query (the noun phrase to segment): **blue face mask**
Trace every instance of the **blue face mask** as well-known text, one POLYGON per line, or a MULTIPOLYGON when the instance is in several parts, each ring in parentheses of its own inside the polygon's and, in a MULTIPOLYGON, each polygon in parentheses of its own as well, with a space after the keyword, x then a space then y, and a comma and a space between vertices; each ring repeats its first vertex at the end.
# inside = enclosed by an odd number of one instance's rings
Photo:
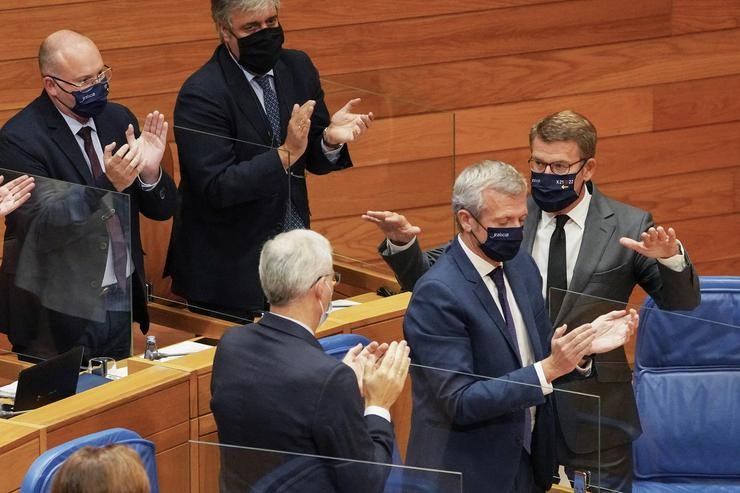
MULTIPOLYGON (((482 243, 474 236, 484 254, 491 259, 497 262, 504 262, 513 259, 519 251, 523 236, 523 227, 496 228, 490 227, 485 229, 487 230, 487 239, 482 243)), ((473 216, 477 223, 483 227, 483 225, 473 216)))
POLYGON ((94 85, 85 91, 75 91, 71 92, 75 99, 75 105, 71 110, 76 114, 84 118, 92 118, 97 116, 105 109, 107 102, 107 96, 109 92, 109 82, 106 80, 94 85))
POLYGON ((531 190, 532 198, 543 211, 550 212, 555 212, 564 209, 576 201, 579 195, 575 190, 574 185, 577 174, 584 168, 582 167, 576 173, 561 175, 542 173, 531 171, 531 190))

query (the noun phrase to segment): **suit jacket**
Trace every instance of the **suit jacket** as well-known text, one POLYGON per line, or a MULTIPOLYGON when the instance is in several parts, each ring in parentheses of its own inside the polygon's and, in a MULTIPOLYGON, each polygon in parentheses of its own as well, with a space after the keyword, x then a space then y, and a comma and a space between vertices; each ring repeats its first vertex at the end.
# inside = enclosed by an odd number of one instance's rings
MULTIPOLYGON (((15 275, 26 276, 25 288, 38 294, 47 308, 78 305, 81 310, 90 309, 89 319, 99 319, 100 315, 93 307, 84 307, 84 299, 100 298, 101 286, 107 253, 106 213, 115 208, 120 196, 112 198, 115 189, 104 174, 95 182, 75 137, 47 94, 43 93, 7 122, 0 132, 0 167, 15 171, 95 188, 67 187, 49 180, 39 180, 29 202, 7 217, 1 283, 4 294, 13 298, 4 302, 6 323, 10 320, 9 334, 13 343, 22 346, 34 337, 33 328, 23 321, 39 315, 33 313, 33 304, 15 285, 15 275), (30 231, 29 245, 35 248, 47 274, 17 272, 26 238, 30 231), (66 248, 58 248, 55 257, 47 253, 55 241, 66 248), (44 222, 30 223, 31 219, 43 217, 44 222), (81 241, 97 237, 100 241, 81 241), (61 277, 60 271, 70 274, 61 277)), ((130 241, 133 267, 132 284, 133 318, 141 324, 142 331, 148 331, 144 266, 139 227, 139 212, 154 220, 166 220, 175 210, 176 190, 172 178, 163 170, 161 179, 153 190, 143 192, 137 180, 124 191, 129 200, 130 217, 120 217, 124 232, 130 241)), ((130 123, 138 134, 138 124, 134 115, 123 106, 109 102, 103 112, 94 120, 102 147, 114 141, 120 145, 126 142, 125 131, 130 123)))
MULTIPOLYGON (((218 429, 220 443, 275 450, 284 453, 268 454, 244 451, 226 457, 227 467, 222 466, 222 483, 228 491, 249 491, 243 486, 251 486, 268 476, 280 477, 280 468, 292 470, 285 459, 294 458, 289 452, 385 463, 390 463, 393 447, 393 427, 386 419, 371 415, 363 417, 363 404, 354 372, 345 364, 325 354, 314 336, 301 326, 287 319, 268 313, 257 323, 232 328, 221 338, 215 355, 211 388, 211 405, 218 429), (244 461, 248 454, 261 460, 244 461)), ((328 460, 315 465, 310 478, 285 491, 382 491, 388 468, 328 460)))
POLYGON ((165 273, 172 276, 174 292, 188 299, 241 309, 262 309, 265 305, 258 278, 259 253, 264 242, 282 231, 289 199, 305 225, 310 226, 305 173, 324 174, 352 165, 345 145, 336 163, 332 164, 323 153, 321 146, 322 131, 329 123, 329 115, 324 102, 318 73, 306 53, 284 49, 274 68, 276 91, 280 107, 281 143, 285 140, 293 103, 302 104, 311 98, 316 101, 306 152, 292 167, 290 176, 284 171, 277 151, 271 148, 272 140, 267 116, 244 74, 222 44, 209 61, 186 81, 178 95, 174 118, 181 174, 179 193, 180 207, 175 219, 165 273))
MULTIPOLYGON (((463 472, 464 492, 471 493, 489 491, 496 484, 496 491, 511 491, 522 453, 522 432, 529 406, 537 406, 532 448, 532 457, 536 483, 545 489, 551 485, 554 462, 552 403, 542 392, 534 366, 521 367, 518 350, 510 337, 503 318, 483 281, 456 239, 428 273, 418 281, 404 320, 404 334, 412 350, 412 363, 456 372, 413 368, 413 411, 407 465, 463 472)), ((524 320, 536 362, 548 356, 551 329, 540 291, 541 283, 536 265, 527 253, 521 251, 513 260, 504 263, 504 270, 524 320)))
MULTIPOLYGON (((582 242, 571 282, 555 321, 556 327, 566 322, 571 329, 592 320, 597 316, 611 310, 623 308, 635 286, 639 284, 656 302, 660 308, 668 310, 690 310, 700 303, 699 282, 693 265, 687 255, 687 267, 681 272, 676 272, 619 244, 619 237, 638 238, 640 234, 654 225, 652 214, 604 196, 593 183, 588 183, 592 194, 582 242)), ((641 432, 631 381, 632 376, 624 350, 620 347, 608 353, 596 356, 591 376, 586 378, 574 373, 556 382, 557 388, 599 396, 601 411, 601 447, 605 449, 634 440, 641 432)), ((558 419, 568 447, 575 453, 587 453, 597 450, 598 438, 595 416, 597 411, 595 400, 556 392, 558 419)), ((412 289, 416 280, 444 252, 445 247, 436 248, 426 257, 416 243, 407 250, 395 255, 385 253, 385 244, 381 244, 381 254, 394 271, 405 289, 412 289)), ((523 249, 531 253, 542 211, 530 197, 528 204, 528 215, 524 227, 523 249)))

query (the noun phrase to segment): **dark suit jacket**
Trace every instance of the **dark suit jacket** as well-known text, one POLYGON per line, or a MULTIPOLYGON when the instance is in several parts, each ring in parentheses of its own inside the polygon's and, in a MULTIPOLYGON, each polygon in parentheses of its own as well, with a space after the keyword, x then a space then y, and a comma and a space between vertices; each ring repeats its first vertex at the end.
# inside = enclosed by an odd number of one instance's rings
MULTIPOLYGON (((537 406, 532 455, 536 482, 545 489, 551 484, 554 464, 553 440, 554 432, 551 401, 543 395, 534 366, 521 367, 518 352, 508 333, 504 320, 483 281, 456 239, 446 253, 416 285, 404 322, 404 334, 412 350, 412 363, 456 372, 414 369, 412 426, 406 465, 462 471, 464 492, 511 491, 522 453, 522 432, 528 407, 537 406), (473 375, 496 378, 487 379, 473 375)), ((548 355, 551 329, 542 298, 539 273, 531 257, 521 251, 513 260, 504 263, 505 273, 525 322, 535 359, 539 361, 548 355)))
POLYGON ((277 151, 272 149, 268 120, 256 96, 241 69, 221 44, 210 60, 186 81, 178 95, 174 119, 181 174, 179 193, 180 207, 174 224, 165 275, 172 275, 174 292, 188 299, 241 309, 263 309, 264 301, 258 278, 259 253, 264 242, 282 231, 289 198, 305 225, 309 226, 309 213, 304 171, 322 175, 352 165, 345 145, 336 164, 329 163, 321 148, 321 135, 329 120, 317 71, 305 53, 292 50, 283 50, 274 68, 276 91, 280 106, 281 134, 280 142, 284 141, 293 104, 313 99, 316 103, 306 152, 292 167, 292 178, 285 173, 277 151))
MULTIPOLYGON (((690 310, 700 303, 699 283, 695 270, 687 256, 688 266, 681 272, 676 272, 619 244, 619 237, 639 238, 640 233, 655 225, 650 213, 606 197, 590 182, 592 195, 581 246, 567 295, 555 320, 555 327, 566 323, 573 328, 613 309, 623 308, 637 283, 654 299, 660 308, 670 310, 690 310), (617 304, 604 300, 615 300, 617 304)), ((588 379, 574 373, 556 383, 558 388, 601 396, 601 439, 602 449, 633 441, 641 432, 640 425, 631 384, 631 373, 623 347, 594 358, 594 370, 588 379)), ((593 420, 597 408, 594 400, 556 393, 559 422, 568 446, 575 453, 586 453, 596 450, 598 441, 597 427, 593 420)), ((416 242, 409 250, 390 256, 385 251, 385 244, 381 245, 383 257, 393 269, 405 289, 410 289, 432 262, 444 252, 445 246, 435 249, 425 256, 416 242)), ((528 216, 524 226, 523 250, 531 252, 541 211, 530 197, 528 204, 528 216)))
MULTIPOLYGON (((0 168, 100 189, 71 187, 67 190, 40 179, 29 202, 7 218, 2 269, 3 291, 13 293, 13 299, 7 300, 8 310, 22 310, 26 301, 16 298, 23 295, 6 284, 13 284, 26 233, 43 226, 38 224, 29 225, 29 218, 38 217, 40 209, 48 222, 43 227, 54 227, 69 244, 97 230, 104 243, 108 240, 103 217, 97 224, 83 224, 76 215, 85 211, 93 217, 96 210, 107 210, 111 209, 110 195, 105 192, 116 190, 105 175, 94 181, 81 149, 63 118, 45 92, 7 122, 0 132, 0 168), (55 195, 51 200, 46 192, 55 195)), ((146 307, 144 262, 139 229, 139 212, 154 220, 165 220, 173 214, 175 207, 175 186, 171 177, 163 171, 161 180, 152 191, 143 191, 137 180, 123 192, 129 196, 130 217, 121 218, 122 225, 130 240, 131 254, 134 270, 132 281, 133 318, 141 324, 142 331, 148 331, 148 316, 146 307)), ((99 242, 66 248, 59 258, 47 258, 50 264, 46 266, 48 272, 59 272, 66 265, 68 271, 83 271, 86 264, 96 264, 91 276, 71 275, 61 279, 57 277, 47 281, 57 283, 56 295, 67 298, 54 300, 59 304, 75 305, 85 298, 100 298, 101 285, 107 252, 107 245, 103 248, 99 242)), ((134 115, 123 106, 109 102, 104 111, 94 119, 102 148, 115 141, 119 146, 126 142, 125 130, 131 123, 138 135, 138 124, 134 115)), ((20 323, 16 326, 8 327, 11 340, 23 345, 31 333, 31 328, 22 324, 16 316, 11 314, 10 319, 20 323)), ((25 315, 20 313, 21 322, 25 315)))
MULTIPOLYGON (((217 424, 220 443, 323 456, 386 463, 390 463, 393 447, 393 427, 386 419, 371 415, 363 418, 363 404, 354 372, 343 363, 325 354, 314 336, 294 322, 268 313, 258 323, 231 328, 219 342, 213 366, 211 407, 217 424)), ((314 475, 290 491, 381 491, 389 469, 375 466, 362 466, 339 461, 325 461, 314 475)), ((293 457, 288 453, 264 454, 245 451, 229 458, 230 465, 222 470, 222 484, 254 484, 272 468, 249 468, 250 461, 245 462, 246 455, 259 456, 261 464, 271 458, 277 463, 293 457)))

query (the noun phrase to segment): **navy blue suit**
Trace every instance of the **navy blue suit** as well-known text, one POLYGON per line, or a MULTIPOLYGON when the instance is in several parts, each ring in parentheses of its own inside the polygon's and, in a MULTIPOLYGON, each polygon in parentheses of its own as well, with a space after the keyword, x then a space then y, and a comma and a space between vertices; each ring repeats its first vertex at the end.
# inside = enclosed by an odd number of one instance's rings
MULTIPOLYGON (((393 448, 393 429, 389 421, 374 415, 363 417, 363 404, 354 372, 345 364, 325 354, 315 337, 304 328, 289 320, 268 313, 257 323, 231 328, 219 342, 213 366, 211 407, 217 424, 220 443, 389 464, 393 448)), ((386 467, 353 464, 345 461, 310 461, 297 467, 307 475, 298 479, 290 463, 282 464, 287 459, 295 459, 290 454, 278 453, 272 454, 222 449, 221 491, 246 491, 249 486, 265 483, 271 477, 283 484, 289 478, 296 483, 279 491, 313 492, 348 491, 376 492, 382 490, 390 469, 386 467)))
MULTIPOLYGON (((504 321, 488 289, 456 239, 447 251, 417 283, 404 322, 404 334, 412 350, 411 358, 414 364, 451 370, 458 373, 414 369, 412 375, 414 404, 407 465, 462 471, 464 492, 511 491, 522 454, 522 431, 529 406, 537 406, 532 446, 532 460, 536 484, 544 488, 550 487, 554 464, 552 404, 549 397, 544 396, 534 366, 520 367, 517 349, 511 339, 504 321), (486 379, 473 374, 497 379, 486 379)), ((542 297, 539 273, 530 255, 522 251, 512 260, 504 263, 504 270, 526 325, 535 359, 539 361, 548 355, 551 329, 542 297)))

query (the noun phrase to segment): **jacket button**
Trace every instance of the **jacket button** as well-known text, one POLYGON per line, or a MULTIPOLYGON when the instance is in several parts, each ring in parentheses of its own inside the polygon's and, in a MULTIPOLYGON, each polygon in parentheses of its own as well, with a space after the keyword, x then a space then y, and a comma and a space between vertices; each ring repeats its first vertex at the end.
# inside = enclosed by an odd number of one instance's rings
POLYGON ((97 288, 100 287, 100 283, 98 281, 92 280, 94 281, 90 281, 89 286, 93 288, 97 288))
POLYGON ((100 251, 101 250, 107 250, 108 248, 108 243, 105 241, 101 241, 99 244, 100 251))

